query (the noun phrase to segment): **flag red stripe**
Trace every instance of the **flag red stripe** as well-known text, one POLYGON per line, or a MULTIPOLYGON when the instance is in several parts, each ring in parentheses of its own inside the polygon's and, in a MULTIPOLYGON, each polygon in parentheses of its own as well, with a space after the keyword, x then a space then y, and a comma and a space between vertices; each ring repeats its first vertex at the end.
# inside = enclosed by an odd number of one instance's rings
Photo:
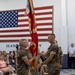
POLYGON ((18 20, 18 22, 24 22, 29 20, 27 19, 21 19, 23 20, 18 20))
MULTIPOLYGON (((38 7, 34 8, 34 11, 38 10, 49 9, 53 9, 53 6, 47 6, 43 7, 38 7)), ((24 8, 22 9, 20 9, 19 12, 25 12, 27 10, 24 8)))
MULTIPOLYGON (((18 20, 19 24, 18 22, 18 27, 14 29, 15 28, 11 28, 10 30, 6 30, 10 28, 7 28, 5 29, 4 27, 4 30, 0 29, 0 34, 1 32, 0 36, 1 38, 0 42, 15 42, 19 40, 14 39, 7 39, 6 41, 6 38, 12 38, 12 37, 14 38, 22 36, 20 37, 27 37, 25 36, 29 37, 29 33, 28 35, 29 30, 29 28, 28 30, 29 25, 28 22, 27 24, 28 20, 27 18, 28 18, 25 13, 26 11, 25 7, 24 9, 20 9, 18 10, 19 14, 18 12, 18 17, 21 19, 18 20), (27 27, 27 30, 26 28, 24 29, 23 27, 27 27), (25 34, 21 34, 23 32, 24 33, 25 31, 25 34), (13 33, 15 33, 16 31, 17 35, 13 33), (20 31, 20 34, 17 34, 19 33, 20 31), (3 37, 4 40, 2 40, 3 37), (27 36, 26 34, 27 31, 27 36), (9 36, 13 36, 11 37, 9 36), (11 30, 12 29, 14 30, 11 30), (6 37, 7 36, 9 37, 6 37)), ((39 33, 41 34, 37 36, 39 37, 40 36, 47 36, 47 35, 50 31, 50 34, 52 32, 53 34, 53 6, 46 6, 44 7, 40 7, 34 8, 34 11, 37 11, 35 13, 35 17, 37 17, 36 20, 37 23, 35 24, 40 27, 36 29, 38 30, 37 31, 41 32, 39 33), (44 35, 43 31, 44 33, 44 31, 49 32, 44 34, 47 34, 45 35, 44 35), (52 20, 52 22, 49 21, 48 23, 47 20, 52 20), (51 15, 49 16, 45 17, 47 16, 45 15, 51 15), (43 26, 48 26, 46 28, 43 26), (45 24, 44 22, 45 20, 45 24)), ((42 39, 44 38, 39 38, 39 41, 47 41, 47 39, 46 38, 42 39)))
MULTIPOLYGON (((36 23, 37 26, 41 26, 52 25, 52 23, 48 23, 50 22, 46 23, 36 23)), ((27 24, 22 24, 18 25, 18 27, 25 27, 30 25, 27 24)))
POLYGON ((39 23, 35 25, 40 26, 52 25, 51 21, 49 24, 49 22, 47 23, 39 23))
POLYGON ((18 27, 28 27, 30 25, 26 24, 22 24, 18 25, 18 27))
POLYGON ((23 9, 18 10, 18 12, 25 12, 27 10, 25 8, 23 9))
POLYGON ((21 14, 19 14, 18 17, 23 17, 27 15, 21 14))
MULTIPOLYGON (((0 40, 0 42, 12 42, 10 41, 15 42, 19 42, 19 40, 0 40)), ((39 39, 39 41, 49 41, 46 39, 39 39)), ((28 40, 31 41, 31 39, 28 40)))
POLYGON ((54 13, 52 12, 42 12, 38 13, 35 13, 35 15, 46 15, 54 13))
POLYGON ((46 6, 44 7, 34 8, 34 10, 39 10, 48 9, 52 9, 54 7, 52 6, 46 6))
POLYGON ((39 20, 52 20, 52 17, 46 17, 42 18, 36 18, 37 22, 39 20))
MULTIPOLYGON (((17 34, 19 35, 0 35, 0 37, 30 37, 30 34, 19 34, 21 35, 17 34)), ((38 36, 48 36, 49 33, 45 33, 47 34, 38 34, 38 36)))
MULTIPOLYGON (((29 32, 29 29, 22 29, 18 30, 3 30, 1 31, 0 29, 0 33, 11 32, 29 32)), ((53 29, 51 28, 39 28, 41 29, 37 29, 37 31, 49 31, 53 29)))
MULTIPOLYGON (((36 18, 37 22, 39 20, 52 20, 52 17, 46 17, 42 18, 36 18)), ((28 21, 28 19, 24 19, 22 20, 18 20, 18 22, 23 22, 28 21)))
MULTIPOLYGON (((43 12, 37 13, 36 11, 35 16, 42 15, 49 15, 54 13, 52 12, 43 12)), ((17 16, 22 17, 27 16, 23 14, 20 14, 17 16)))

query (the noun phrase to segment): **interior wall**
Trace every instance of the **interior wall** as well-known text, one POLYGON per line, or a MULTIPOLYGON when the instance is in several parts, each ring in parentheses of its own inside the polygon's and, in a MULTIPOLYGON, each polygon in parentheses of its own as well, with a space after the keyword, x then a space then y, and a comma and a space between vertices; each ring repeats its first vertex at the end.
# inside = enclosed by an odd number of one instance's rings
MULTIPOLYGON (((75 29, 75 9, 74 11, 75 3, 74 5, 75 1, 75 0, 64 0, 66 3, 66 7, 65 5, 66 10, 66 14, 65 16, 64 14, 65 8, 63 11, 62 8, 64 4, 62 6, 61 3, 63 0, 33 0, 34 6, 35 7, 45 6, 49 6, 53 5, 54 7, 54 32, 56 35, 56 39, 57 39, 59 44, 62 48, 64 55, 64 61, 63 66, 65 68, 67 68, 67 55, 64 54, 66 54, 67 54, 67 51, 69 46, 71 42, 74 42, 75 45, 75 31, 74 33, 75 29), (65 22, 63 22, 65 18, 66 15, 66 24, 64 25, 63 23, 65 22)), ((0 0, 0 11, 2 11, 16 9, 26 8, 26 4, 27 4, 26 0, 0 0)), ((6 50, 8 51, 17 49, 15 47, 15 45, 19 43, 17 42, 14 43, 10 42, 12 43, 7 42, 5 43, 0 43, 0 50, 6 50)), ((41 51, 47 51, 47 49, 49 45, 49 43, 47 42, 39 42, 39 47, 41 51)))
MULTIPOLYGON (((53 5, 54 7, 54 32, 56 35, 56 40, 58 40, 59 45, 62 47, 64 55, 65 54, 67 53, 67 32, 66 27, 64 27, 62 26, 62 18, 63 14, 61 12, 62 9, 61 4, 61 0, 33 0, 34 6, 35 7, 45 6, 49 6, 53 5), (64 39, 65 43, 63 41, 64 39), (65 28, 65 32, 64 29, 64 28, 65 28), (64 36, 63 37, 63 35, 64 35, 64 36)), ((10 10, 17 9, 26 8, 26 4, 27 4, 26 0, 0 0, 0 11, 10 10)), ((45 46, 42 45, 41 50, 42 50, 46 51, 49 45, 49 43, 47 42, 45 42, 46 43, 45 46)), ((2 46, 0 49, 3 49, 2 46)), ((43 41, 42 44, 43 44, 44 43, 43 41)), ((40 42, 38 42, 40 43, 42 43, 40 42)), ((2 42, 1 44, 3 44, 2 42)))
POLYGON ((75 44, 75 9, 74 11, 75 4, 75 0, 67 0, 67 19, 68 31, 68 45, 69 47, 72 42, 75 44))

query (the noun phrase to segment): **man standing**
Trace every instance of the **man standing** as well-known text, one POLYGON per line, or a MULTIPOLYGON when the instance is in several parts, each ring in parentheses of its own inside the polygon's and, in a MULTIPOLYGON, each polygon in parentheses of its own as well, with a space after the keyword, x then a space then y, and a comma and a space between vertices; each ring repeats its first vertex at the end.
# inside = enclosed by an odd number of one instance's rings
POLYGON ((71 43, 71 47, 70 47, 68 52, 69 56, 68 61, 69 61, 68 66, 69 69, 73 69, 72 66, 72 62, 74 65, 74 70, 75 68, 75 50, 74 43, 71 43))
MULTIPOLYGON (((48 35, 48 40, 51 45, 49 46, 48 51, 44 54, 42 54, 45 55, 47 59, 43 62, 36 67, 38 68, 44 64, 47 64, 48 71, 48 75, 59 75, 60 73, 60 62, 59 53, 59 49, 58 45, 55 44, 55 34, 52 34, 48 35)), ((40 54, 42 55, 41 53, 40 54)))
POLYGON ((19 41, 20 49, 20 50, 17 54, 17 75, 28 75, 28 73, 31 74, 29 73, 32 69, 31 70, 31 65, 32 61, 35 59, 35 55, 33 58, 30 51, 28 47, 28 40, 26 39, 22 39, 19 41))

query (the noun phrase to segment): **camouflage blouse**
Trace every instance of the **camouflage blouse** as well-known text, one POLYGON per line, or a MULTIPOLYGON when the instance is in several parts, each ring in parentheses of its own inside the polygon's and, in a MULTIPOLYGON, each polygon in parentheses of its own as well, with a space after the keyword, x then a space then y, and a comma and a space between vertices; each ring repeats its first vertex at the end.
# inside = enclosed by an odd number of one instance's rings
POLYGON ((26 59, 31 59, 32 57, 31 53, 29 49, 24 49, 20 48, 22 49, 17 53, 17 60, 18 58, 17 64, 18 62, 17 70, 17 74, 20 75, 28 75, 28 72, 31 66, 26 64, 24 61, 26 59))
POLYGON ((47 59, 50 55, 51 54, 55 55, 54 56, 52 60, 48 63, 48 66, 56 64, 59 64, 60 63, 59 52, 59 47, 55 44, 53 44, 49 46, 47 53, 47 59))

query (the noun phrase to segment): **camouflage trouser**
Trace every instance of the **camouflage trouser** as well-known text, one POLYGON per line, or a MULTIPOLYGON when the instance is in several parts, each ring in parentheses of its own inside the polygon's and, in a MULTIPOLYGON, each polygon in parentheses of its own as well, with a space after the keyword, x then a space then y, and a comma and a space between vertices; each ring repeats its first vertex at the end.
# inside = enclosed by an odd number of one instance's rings
POLYGON ((21 73, 17 73, 17 75, 28 75, 28 73, 23 72, 21 73))
POLYGON ((48 75, 60 75, 60 68, 48 68, 48 75))
POLYGON ((30 73, 25 71, 26 72, 22 71, 24 72, 17 72, 17 75, 36 75, 36 72, 34 71, 30 71, 30 73))
POLYGON ((31 75, 37 75, 37 72, 33 70, 31 70, 31 75))
POLYGON ((36 72, 31 72, 31 75, 36 75, 36 72))
POLYGON ((17 75, 28 75, 28 70, 17 70, 17 75))

